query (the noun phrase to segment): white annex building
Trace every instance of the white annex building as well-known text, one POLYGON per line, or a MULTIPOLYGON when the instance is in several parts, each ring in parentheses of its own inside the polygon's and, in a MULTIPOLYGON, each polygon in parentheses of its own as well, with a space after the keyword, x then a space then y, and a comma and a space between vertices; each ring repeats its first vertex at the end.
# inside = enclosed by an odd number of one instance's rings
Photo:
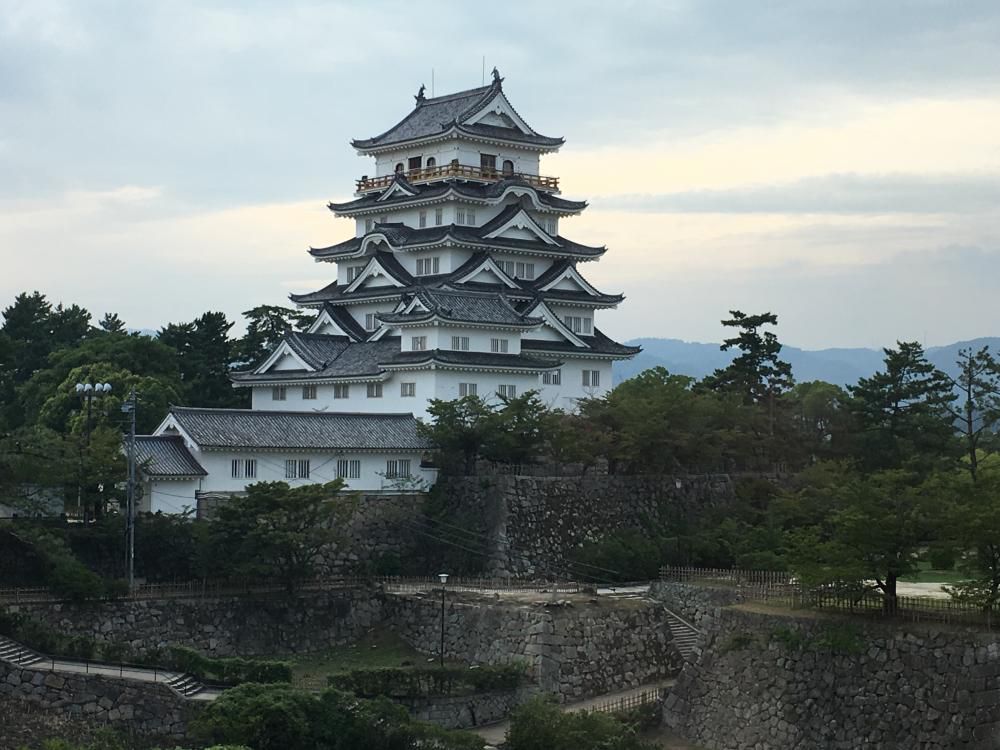
POLYGON ((640 349, 609 340, 595 325, 596 311, 617 307, 624 296, 601 292, 583 277, 579 265, 600 259, 607 249, 577 243, 560 234, 560 221, 582 213, 587 203, 560 198, 558 177, 540 176, 540 156, 559 150, 564 140, 537 134, 510 104, 495 69, 491 85, 427 99, 421 86, 412 112, 383 134, 351 143, 360 154, 375 157, 374 174, 357 179, 354 201, 328 205, 335 215, 355 219, 354 237, 330 246, 308 250, 317 262, 335 264, 335 280, 318 291, 290 296, 298 306, 316 310, 315 320, 306 333, 291 332, 255 369, 233 375, 234 386, 252 389, 252 410, 174 409, 145 444, 150 451, 144 475, 150 484, 169 486, 173 500, 199 492, 230 492, 264 479, 314 483, 342 475, 354 490, 379 490, 407 475, 433 482, 433 471, 420 466, 420 453, 426 449, 417 435, 415 418, 425 417, 429 399, 451 400, 474 394, 487 400, 535 391, 551 406, 572 410, 579 398, 606 394, 612 383, 612 361, 633 357, 640 349), (373 440, 365 433, 373 416, 395 425, 373 440), (160 468, 156 455, 171 456, 160 468))

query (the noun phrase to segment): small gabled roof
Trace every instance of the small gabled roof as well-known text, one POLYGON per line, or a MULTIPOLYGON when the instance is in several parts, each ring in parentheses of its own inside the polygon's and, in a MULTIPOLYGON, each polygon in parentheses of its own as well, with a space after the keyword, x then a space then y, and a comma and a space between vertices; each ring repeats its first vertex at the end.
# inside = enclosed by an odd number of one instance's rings
POLYGON ((421 289, 416 295, 424 309, 407 312, 381 313, 377 316, 381 321, 388 324, 417 323, 438 319, 454 323, 484 324, 528 328, 534 328, 542 324, 542 319, 529 317, 518 312, 502 294, 486 292, 471 292, 421 289))
POLYGON ((207 472, 194 457, 186 446, 183 437, 175 435, 137 435, 135 439, 135 461, 140 470, 146 478, 182 479, 206 476, 207 472))
POLYGON ((567 341, 534 340, 522 338, 521 343, 522 349, 529 352, 542 352, 577 356, 594 354, 605 355, 611 358, 626 358, 634 356, 641 351, 641 347, 622 344, 614 341, 595 328, 592 336, 575 334, 588 348, 583 349, 567 341))
POLYGON ((378 363, 400 350, 400 338, 386 336, 376 341, 351 341, 348 337, 335 335, 288 333, 279 346, 287 344, 299 357, 314 369, 308 370, 252 371, 231 373, 230 378, 235 385, 250 385, 261 382, 268 383, 292 379, 297 381, 366 379, 377 378, 382 372, 378 363))
POLYGON ((417 421, 412 414, 374 414, 270 411, 264 410, 215 409, 172 407, 165 422, 174 421, 201 449, 313 450, 322 452, 347 451, 423 451, 430 447, 428 442, 417 433, 417 421))
POLYGON ((497 74, 489 85, 437 97, 425 98, 422 87, 416 98, 416 105, 412 112, 385 132, 370 138, 353 140, 352 144, 359 152, 373 151, 393 145, 444 135, 449 132, 493 140, 505 140, 542 148, 554 148, 562 145, 563 139, 543 136, 535 132, 516 114, 504 95, 502 88, 502 78, 497 74), (503 101, 498 106, 516 117, 515 124, 519 127, 503 127, 476 122, 488 105, 492 105, 499 97, 503 101))

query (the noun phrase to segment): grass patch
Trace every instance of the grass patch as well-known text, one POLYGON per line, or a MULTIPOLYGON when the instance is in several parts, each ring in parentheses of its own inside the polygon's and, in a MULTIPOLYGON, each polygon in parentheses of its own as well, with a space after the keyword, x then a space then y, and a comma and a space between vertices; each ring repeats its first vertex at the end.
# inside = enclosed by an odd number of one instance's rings
POLYGON ((356 643, 313 654, 296 655, 288 659, 292 664, 292 685, 308 689, 323 689, 327 687, 327 676, 358 670, 407 667, 424 667, 436 660, 415 650, 390 631, 374 630, 356 643))
POLYGON ((899 579, 900 582, 909 583, 931 583, 954 584, 966 579, 965 575, 957 570, 934 569, 929 561, 920 561, 918 564, 919 570, 912 574, 899 579))

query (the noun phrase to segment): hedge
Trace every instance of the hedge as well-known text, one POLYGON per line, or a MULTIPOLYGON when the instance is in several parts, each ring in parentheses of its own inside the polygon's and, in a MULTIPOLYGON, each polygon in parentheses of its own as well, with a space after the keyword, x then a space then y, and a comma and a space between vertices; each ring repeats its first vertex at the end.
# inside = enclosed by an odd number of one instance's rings
POLYGON ((249 659, 236 657, 224 658, 211 658, 191 649, 172 645, 168 650, 168 666, 179 671, 188 673, 200 680, 214 680, 233 685, 249 682, 266 683, 292 682, 292 668, 289 662, 269 660, 249 659))
POLYGON ((385 668, 373 669, 359 669, 328 677, 328 684, 332 687, 350 692, 365 698, 383 696, 407 698, 458 695, 515 689, 524 682, 526 676, 524 665, 516 664, 494 665, 470 668, 448 667, 385 668))

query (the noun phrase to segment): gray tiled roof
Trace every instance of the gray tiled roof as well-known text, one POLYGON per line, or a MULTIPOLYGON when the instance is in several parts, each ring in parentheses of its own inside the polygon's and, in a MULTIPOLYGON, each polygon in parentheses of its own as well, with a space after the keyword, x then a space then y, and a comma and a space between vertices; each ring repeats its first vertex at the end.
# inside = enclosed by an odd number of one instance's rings
POLYGON ((204 476, 208 474, 188 450, 182 437, 169 435, 155 436, 142 435, 135 438, 136 463, 145 476, 153 478, 180 478, 204 476))
POLYGON ((260 410, 208 409, 173 407, 170 414, 202 449, 296 449, 326 451, 350 450, 381 451, 422 451, 429 447, 428 442, 417 434, 417 422, 412 414, 374 414, 264 411, 260 410))
POLYGON ((450 365, 528 370, 547 370, 560 366, 552 361, 519 354, 497 354, 481 352, 435 349, 433 350, 400 352, 384 364, 390 367, 428 363, 432 362, 450 365))
POLYGON ((551 138, 534 133, 526 134, 517 129, 478 125, 463 125, 463 120, 469 117, 491 98, 502 90, 499 80, 489 85, 438 97, 419 100, 413 111, 390 129, 372 138, 352 140, 352 145, 359 150, 375 148, 441 134, 456 126, 474 136, 512 140, 544 146, 559 146, 564 141, 560 138, 551 138))
POLYGON ((582 355, 595 354, 604 354, 615 357, 630 357, 641 352, 641 347, 621 344, 611 339, 596 328, 593 336, 577 335, 581 340, 588 345, 588 349, 582 349, 567 341, 560 341, 534 340, 523 338, 521 342, 522 350, 530 352, 544 351, 570 356, 574 354, 582 355))
POLYGON ((540 203, 558 211, 576 212, 581 211, 587 207, 586 201, 573 201, 538 190, 522 179, 516 178, 505 179, 488 184, 461 181, 451 178, 443 181, 410 186, 407 182, 408 188, 417 192, 415 196, 397 195, 381 200, 382 193, 373 192, 355 200, 343 203, 329 203, 328 208, 334 212, 348 213, 370 208, 377 209, 389 208, 416 202, 438 198, 452 191, 460 196, 475 200, 487 201, 500 196, 504 191, 513 186, 517 186, 531 189, 538 198, 540 203))
POLYGON ((433 290, 423 289, 416 296, 428 310, 408 313, 379 314, 379 319, 387 323, 417 322, 438 317, 449 321, 524 327, 536 327, 543 322, 541 318, 528 317, 515 310, 502 294, 491 292, 470 292, 433 290))
POLYGON ((285 370, 259 374, 251 372, 233 373, 230 377, 235 384, 251 384, 255 382, 279 382, 283 380, 328 380, 342 378, 368 378, 377 376, 382 373, 379 363, 390 358, 400 350, 400 338, 386 336, 377 341, 366 341, 352 342, 347 337, 318 334, 287 333, 285 339, 296 352, 317 369, 313 371, 294 371, 285 370))

